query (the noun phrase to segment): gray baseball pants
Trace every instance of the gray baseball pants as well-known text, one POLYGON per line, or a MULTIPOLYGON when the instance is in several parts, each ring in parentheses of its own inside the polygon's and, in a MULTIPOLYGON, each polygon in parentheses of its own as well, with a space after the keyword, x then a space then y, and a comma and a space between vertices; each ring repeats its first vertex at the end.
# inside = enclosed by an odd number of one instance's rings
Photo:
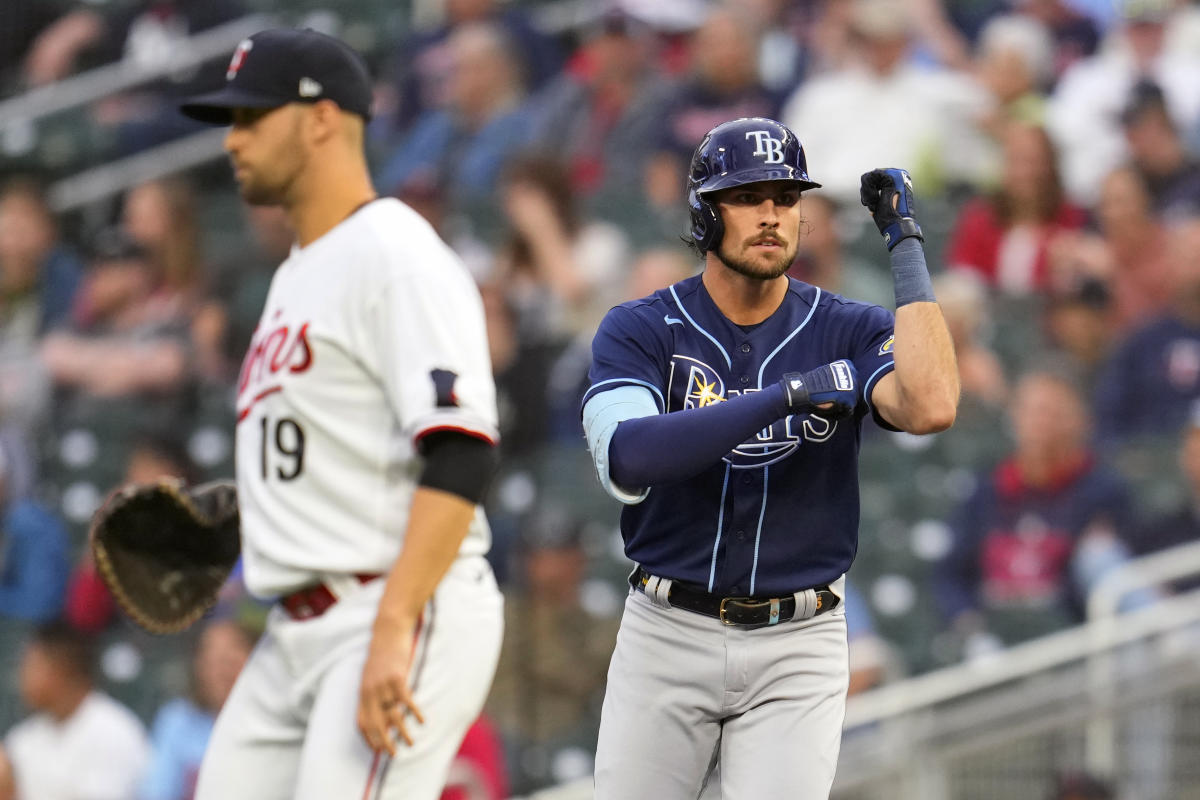
MULTIPOLYGON (((719 762, 720 792, 709 787, 704 797, 821 800, 829 796, 839 751, 848 682, 847 638, 843 605, 817 617, 749 630, 728 626, 716 619, 681 609, 661 607, 640 591, 630 591, 610 666, 597 748, 595 778, 595 800, 627 800, 644 797, 660 800, 696 800, 719 762)), ((841 596, 841 579, 832 588, 841 596)))

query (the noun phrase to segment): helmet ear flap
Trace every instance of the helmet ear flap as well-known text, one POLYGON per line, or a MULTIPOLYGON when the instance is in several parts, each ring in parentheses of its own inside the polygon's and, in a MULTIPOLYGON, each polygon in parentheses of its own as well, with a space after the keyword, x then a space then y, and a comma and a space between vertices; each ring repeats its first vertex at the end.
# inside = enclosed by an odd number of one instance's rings
POLYGON ((701 252, 707 252, 714 249, 719 243, 723 235, 723 225, 717 208, 709 201, 704 199, 693 187, 689 192, 688 197, 691 220, 691 235, 701 252))

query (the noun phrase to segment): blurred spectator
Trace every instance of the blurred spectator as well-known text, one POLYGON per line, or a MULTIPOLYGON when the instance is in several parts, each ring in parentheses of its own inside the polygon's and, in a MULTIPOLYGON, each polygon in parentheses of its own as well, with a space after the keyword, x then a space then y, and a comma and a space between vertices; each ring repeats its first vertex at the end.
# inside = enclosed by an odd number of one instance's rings
POLYGON ((1077 63, 1064 74, 1051 98, 1046 122, 1063 156, 1064 183, 1070 197, 1079 204, 1090 205, 1099 192, 1103 179, 1127 157, 1120 125, 1120 114, 1137 80, 1153 79, 1162 90, 1178 130, 1191 130, 1200 118, 1200 94, 1195 88, 1200 62, 1193 58, 1164 53, 1163 46, 1165 24, 1170 12, 1170 0, 1124 0, 1122 21, 1111 46, 1077 63))
POLYGON ((39 503, 19 493, 11 478, 16 464, 9 448, 0 440, 0 617, 36 622, 43 622, 56 618, 61 611, 70 563, 67 532, 63 523, 39 503))
POLYGON ((0 800, 16 800, 16 786, 11 763, 2 744, 0 744, 0 800))
POLYGON ((475 21, 455 28, 446 42, 450 59, 447 75, 447 101, 440 107, 428 110, 417 119, 404 139, 390 152, 378 173, 377 183, 383 191, 397 193, 413 182, 429 182, 441 188, 453 208, 488 202, 507 158, 527 141, 530 131, 523 109, 524 89, 519 63, 513 44, 498 25, 475 21))
POLYGON ((1067 285, 1053 287, 1046 299, 1043 320, 1048 344, 1071 362, 1072 370, 1078 375, 1081 387, 1089 397, 1094 394, 1099 374, 1111 351, 1116 335, 1111 323, 1112 297, 1105 282, 1091 277, 1083 277, 1067 285))
POLYGON ((523 528, 518 584, 505 595, 506 629, 500 659, 487 710, 506 740, 518 751, 530 745, 549 745, 588 732, 592 746, 608 667, 617 629, 616 617, 599 617, 583 603, 581 591, 587 564, 580 521, 568 512, 544 507, 535 513, 523 528))
POLYGON ((610 224, 582 217, 563 164, 553 159, 529 156, 514 160, 505 171, 500 188, 500 202, 510 229, 509 238, 499 251, 491 281, 502 286, 517 315, 517 334, 522 341, 565 341, 578 332, 594 330, 599 319, 615 302, 628 256, 628 243, 620 230, 610 224))
POLYGON ((819 4, 795 3, 784 0, 743 0, 739 4, 743 13, 752 17, 753 23, 760 32, 757 56, 759 81, 780 103, 802 79, 807 72, 811 55, 804 42, 819 11, 819 4))
POLYGON ((946 260, 951 268, 975 271, 992 287, 1010 295, 1027 295, 1045 289, 1050 279, 1047 254, 1049 245, 1060 231, 1082 228, 1086 219, 1084 211, 1066 201, 1059 180, 1055 150, 1045 130, 1040 127, 1011 121, 1003 129, 1002 137, 1004 173, 998 189, 989 196, 973 199, 964 206, 949 237, 946 260))
POLYGON ((20 688, 25 703, 35 713, 12 728, 3 740, 16 777, 17 797, 26 800, 124 800, 131 797, 149 756, 145 730, 131 711, 94 688, 95 649, 89 638, 60 621, 40 625, 25 648, 20 669, 20 688))
POLYGON ((689 72, 669 102, 659 134, 658 151, 650 163, 646 178, 646 193, 657 208, 678 207, 680 187, 685 184, 685 172, 695 146, 709 130, 722 122, 741 117, 777 117, 778 99, 760 82, 757 57, 760 33, 751 18, 733 5, 716 5, 689 40, 689 72))
MULTIPOLYGON (((802 200, 802 211, 805 223, 799 243, 796 262, 788 269, 788 275, 851 299, 891 307, 895 299, 892 277, 875 264, 852 256, 847 251, 840 238, 836 204, 827 196, 817 192, 805 195, 802 200)), ((662 287, 651 287, 650 292, 662 287)))
POLYGON ((1172 291, 1171 265, 1168 260, 1166 230, 1154 213, 1151 198, 1146 185, 1137 171, 1130 167, 1123 167, 1115 170, 1104 179, 1096 211, 1097 221, 1111 260, 1111 272, 1107 277, 1113 297, 1113 321, 1118 331, 1128 331, 1163 311, 1170 302, 1172 291))
POLYGON ((1003 367, 998 357, 984 342, 984 332, 990 322, 987 290, 981 279, 971 272, 946 272, 935 278, 934 287, 953 342, 960 375, 962 395, 961 402, 965 404, 975 403, 992 412, 998 411, 1007 399, 1009 390, 1003 367))
POLYGON ((253 647, 253 640, 248 632, 232 621, 216 620, 205 625, 197 640, 191 666, 191 696, 170 700, 156 713, 151 732, 151 754, 148 768, 141 780, 137 800, 191 800, 199 768, 216 716, 229 694, 253 647))
POLYGON ((969 655, 981 651, 987 643, 1013 643, 1041 635, 1079 621, 1087 588, 1070 581, 1072 556, 1086 539, 1108 540, 1131 534, 1132 510, 1128 491, 1118 476, 1095 458, 1087 443, 1091 432, 1091 418, 1076 386, 1057 368, 1027 372, 1016 385, 1009 418, 1015 444, 1011 456, 979 480, 978 487, 956 515, 953 545, 937 572, 939 601, 969 655))
POLYGON ((406 132, 423 114, 445 108, 449 103, 451 72, 456 59, 451 42, 454 33, 462 27, 482 23, 497 27, 521 59, 516 67, 524 82, 531 90, 539 88, 559 72, 562 61, 557 43, 533 25, 526 8, 493 0, 446 0, 443 5, 445 21, 433 30, 415 32, 404 40, 396 50, 396 97, 392 123, 396 132, 406 132))
POLYGON ((78 259, 59 242, 56 222, 39 184, 27 179, 13 179, 0 188, 0 421, 30 430, 45 417, 50 383, 40 366, 37 349, 39 339, 49 330, 66 322, 80 282, 82 267, 78 259))
POLYGON ((652 61, 654 42, 652 29, 623 12, 612 10, 587 29, 571 68, 561 73, 534 98, 530 126, 536 148, 559 158, 566 166, 574 190, 582 196, 598 194, 629 203, 631 187, 640 187, 659 130, 671 87, 658 76, 652 61))
MULTIPOLYGON (((1043 25, 1050 33, 1054 41, 1052 85, 1076 62, 1085 57, 1093 56, 1099 44, 1101 32, 1097 22, 1079 12, 1071 0, 1019 0, 1015 4, 1019 12, 1043 25)), ((1107 6, 1115 5, 1111 0, 1102 0, 1107 6)))
MULTIPOLYGON (((1178 467, 1184 483, 1185 495, 1181 502, 1174 508, 1153 518, 1142 525, 1130 540, 1134 554, 1143 555, 1190 543, 1200 542, 1200 402, 1192 405, 1190 418, 1183 429, 1178 451, 1178 467)), ((1196 587, 1197 581, 1191 578, 1182 588, 1191 589, 1196 587)))
POLYGON ((1116 796, 1113 790, 1107 782, 1084 772, 1069 771, 1062 774, 1056 778, 1049 800, 1113 800, 1116 796))
POLYGON ((973 120, 979 116, 984 102, 965 75, 932 66, 919 66, 911 58, 912 17, 902 0, 853 0, 851 22, 854 59, 844 66, 805 81, 788 100, 781 119, 798 134, 805 148, 812 177, 823 185, 825 191, 841 204, 858 204, 860 176, 870 164, 895 164, 908 169, 925 192, 935 196, 943 183, 977 183, 986 167, 986 150, 973 120))
POLYGON ((1039 126, 1044 121, 1045 93, 1054 80, 1054 45, 1050 34, 1042 23, 1027 15, 1008 14, 994 17, 983 28, 977 47, 974 66, 976 77, 983 89, 987 91, 994 106, 983 118, 983 128, 998 140, 1003 140, 1008 122, 1016 121, 1039 126))
POLYGON ((1171 117, 1161 88, 1151 81, 1139 81, 1133 88, 1127 104, 1120 116, 1132 166, 1138 171, 1151 195, 1153 208, 1158 216, 1166 218, 1200 214, 1200 163, 1187 149, 1171 117))
MULTIPOLYGON (((96 569, 89 547, 71 575, 66 594, 64 617, 76 629, 90 633, 98 633, 107 628, 114 618, 116 611, 114 600, 96 569)), ((113 490, 128 484, 151 484, 163 479, 177 479, 189 485, 196 481, 196 470, 182 447, 170 438, 152 434, 142 436, 134 443, 125 467, 124 476, 113 490)))
POLYGON ((97 239, 90 267, 76 305, 73 330, 58 330, 46 336, 41 345, 41 358, 58 388, 79 394, 107 397, 123 397, 152 393, 161 397, 179 392, 188 375, 189 358, 185 319, 181 318, 177 304, 155 293, 159 282, 149 252, 118 229, 107 229, 97 239))
POLYGON ((158 302, 174 304, 174 313, 190 319, 190 336, 196 370, 201 376, 213 380, 228 379, 231 368, 223 350, 226 337, 227 313, 223 306, 212 298, 209 273, 201 252, 195 190, 183 177, 171 177, 146 182, 133 187, 125 196, 121 220, 121 229, 147 253, 156 273, 155 294, 158 302))
MULTIPOLYGON (((275 268, 286 259, 296 238, 284 210, 278 206, 257 206, 242 203, 241 207, 247 223, 249 240, 220 271, 215 278, 210 297, 200 314, 208 313, 220 316, 213 326, 222 332, 219 350, 225 368, 234 370, 246 354, 254 331, 258 324, 275 268)), ((227 380, 235 376, 230 372, 225 372, 227 380)), ((197 337, 193 323, 193 340, 197 337)))
POLYGON ((1195 400, 1200 399, 1200 217, 1171 226, 1169 237, 1170 291, 1171 305, 1165 312, 1131 334, 1118 345, 1103 371, 1096 394, 1096 416, 1103 422, 1098 431, 1101 441, 1116 444, 1138 435, 1174 435, 1183 428, 1195 400))
POLYGON ((876 632, 868 601, 848 579, 845 584, 845 596, 843 600, 846 618, 850 673, 848 695, 853 695, 877 686, 896 674, 895 655, 887 641, 876 632))
POLYGON ((505 767, 502 743, 492 723, 484 716, 480 716, 467 731, 459 750, 450 766, 445 789, 439 800, 502 800, 509 797, 507 771, 505 767))
POLYGON ((27 79, 26 72, 30 50, 39 35, 69 9, 71 4, 65 0, 6 0, 4 7, 4 24, 0 26, 0 96, 8 95, 27 79))

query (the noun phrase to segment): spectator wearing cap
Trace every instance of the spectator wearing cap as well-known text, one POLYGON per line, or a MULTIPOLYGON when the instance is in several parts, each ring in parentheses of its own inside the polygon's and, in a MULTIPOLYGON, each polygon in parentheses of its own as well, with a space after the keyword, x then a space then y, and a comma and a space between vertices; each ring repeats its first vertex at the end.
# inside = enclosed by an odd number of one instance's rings
POLYGON ((488 207, 506 160, 527 143, 531 131, 524 110, 525 90, 518 57, 502 28, 492 23, 476 22, 456 27, 446 43, 451 60, 448 72, 447 100, 443 107, 427 110, 413 125, 408 135, 384 157, 376 182, 384 192, 401 193, 414 182, 429 182, 444 191, 448 204, 456 210, 479 212, 488 207))
POLYGON ((64 592, 70 567, 68 537, 64 524, 42 505, 19 491, 15 450, 0 440, 0 617, 28 622, 43 622, 56 618, 62 609, 64 592))
POLYGON ((1120 115, 1131 164, 1141 176, 1150 194, 1156 215, 1167 218, 1200 214, 1200 162, 1188 151, 1169 111, 1166 98, 1161 88, 1151 80, 1141 80, 1133 87, 1126 106, 1120 115))
POLYGON ((1102 371, 1096 394, 1096 416, 1103 422, 1096 433, 1107 444, 1119 444, 1137 436, 1175 436, 1184 428, 1194 403, 1200 396, 1200 218, 1194 217, 1186 221, 1174 223, 1168 230, 1168 262, 1170 269, 1169 308, 1132 333, 1118 345, 1102 371))
POLYGON ((574 190, 583 198, 598 197, 630 204, 629 187, 641 185, 672 87, 653 69, 654 32, 645 24, 618 10, 606 13, 584 29, 582 42, 569 67, 532 98, 531 109, 532 146, 565 162, 574 190))
POLYGON ((781 120, 798 133, 825 192, 844 205, 858 205, 860 177, 865 164, 903 164, 926 193, 937 194, 936 177, 950 183, 978 184, 987 168, 987 144, 973 122, 983 110, 981 94, 964 75, 932 65, 917 64, 912 57, 914 22, 902 0, 853 0, 851 6, 852 61, 802 83, 784 105, 781 120))
POLYGON ((1172 8, 1171 0, 1125 0, 1121 5, 1121 20, 1112 37, 1111 47, 1102 48, 1096 55, 1078 62, 1062 76, 1050 100, 1046 122, 1063 156, 1064 185, 1073 201, 1089 206, 1094 202, 1105 176, 1127 158, 1126 143, 1121 128, 1121 113, 1136 82, 1150 78, 1161 88, 1177 130, 1191 130, 1200 120, 1200 92, 1196 92, 1196 75, 1200 73, 1200 59, 1191 54, 1168 53, 1163 46, 1165 30, 1172 8))

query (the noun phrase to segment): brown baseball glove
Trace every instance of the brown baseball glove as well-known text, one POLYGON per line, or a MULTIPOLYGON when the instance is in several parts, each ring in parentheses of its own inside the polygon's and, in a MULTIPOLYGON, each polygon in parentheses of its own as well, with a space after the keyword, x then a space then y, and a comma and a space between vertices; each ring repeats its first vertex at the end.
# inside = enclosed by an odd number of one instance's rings
POLYGON ((155 484, 129 485, 118 490, 94 513, 89 539, 98 572, 124 611, 140 626, 155 634, 174 633, 188 628, 212 606, 240 554, 239 518, 236 491, 232 481, 219 481, 188 488, 180 481, 165 479, 155 484))

